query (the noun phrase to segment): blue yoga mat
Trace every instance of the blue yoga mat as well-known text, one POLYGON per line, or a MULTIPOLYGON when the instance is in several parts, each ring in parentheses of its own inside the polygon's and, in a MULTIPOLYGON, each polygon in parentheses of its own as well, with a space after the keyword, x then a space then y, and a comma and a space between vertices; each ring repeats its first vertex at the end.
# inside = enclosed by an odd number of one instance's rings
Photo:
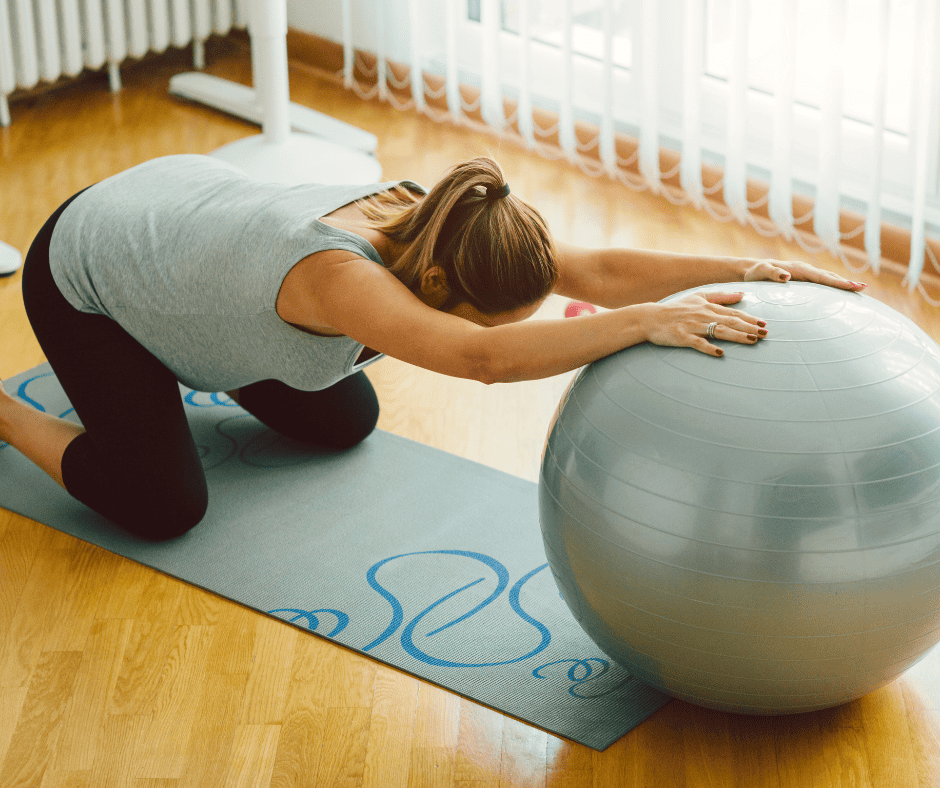
MULTIPOLYGON (((582 631, 562 601, 546 563, 538 521, 537 485, 381 430, 347 453, 319 453, 272 433, 225 396, 180 389, 206 471, 210 494, 209 514, 197 528, 177 540, 156 544, 132 537, 69 497, 59 486, 8 445, 0 444, 0 506, 344 645, 500 711, 596 749, 605 748, 664 705, 669 698, 639 682, 611 662, 582 631)), ((70 405, 47 364, 6 381, 7 391, 50 413, 75 419, 70 405)))

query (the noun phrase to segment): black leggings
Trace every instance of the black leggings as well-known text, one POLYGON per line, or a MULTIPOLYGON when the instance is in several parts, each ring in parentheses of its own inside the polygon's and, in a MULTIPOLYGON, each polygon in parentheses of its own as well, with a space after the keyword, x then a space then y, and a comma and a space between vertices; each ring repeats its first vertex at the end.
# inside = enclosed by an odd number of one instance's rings
MULTIPOLYGON (((63 482, 69 494, 128 531, 152 541, 177 537, 194 527, 205 515, 209 499, 204 471, 186 418, 176 376, 117 323, 108 317, 79 312, 64 299, 50 272, 49 244, 55 222, 74 195, 51 216, 32 243, 24 263, 23 294, 28 318, 44 352, 86 431, 67 446, 62 461, 63 482), (115 396, 124 389, 133 389, 133 396, 115 396)), ((238 403, 269 427, 290 438, 334 451, 356 445, 373 431, 380 411, 376 395, 364 372, 359 372, 322 391, 299 391, 271 379, 241 388, 238 403)))

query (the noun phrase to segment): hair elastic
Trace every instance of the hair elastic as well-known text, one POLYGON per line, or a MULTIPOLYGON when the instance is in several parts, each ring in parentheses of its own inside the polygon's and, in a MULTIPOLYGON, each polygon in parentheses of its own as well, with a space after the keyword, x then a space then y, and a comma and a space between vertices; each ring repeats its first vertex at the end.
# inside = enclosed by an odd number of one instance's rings
POLYGON ((486 187, 486 197, 490 200, 496 201, 509 195, 510 193, 510 188, 507 182, 501 187, 486 187))

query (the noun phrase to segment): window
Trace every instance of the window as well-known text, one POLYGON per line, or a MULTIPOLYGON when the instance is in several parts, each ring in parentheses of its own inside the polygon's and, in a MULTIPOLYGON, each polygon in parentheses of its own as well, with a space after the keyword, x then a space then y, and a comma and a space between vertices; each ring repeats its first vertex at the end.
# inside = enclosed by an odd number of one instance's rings
MULTIPOLYGON (((555 113, 567 105, 574 118, 599 126, 604 116, 612 116, 615 130, 637 137, 647 122, 663 147, 680 152, 689 135, 686 127, 688 4, 683 0, 610 0, 615 68, 609 76, 604 73, 603 57, 605 0, 528 0, 528 51, 520 50, 520 0, 467 0, 457 39, 457 57, 461 79, 479 79, 485 33, 479 21, 484 2, 493 2, 500 30, 491 50, 502 94, 513 98, 522 88, 521 60, 527 60, 526 86, 533 105, 555 113), (573 54, 570 64, 562 59, 564 8, 572 8, 571 39, 573 54), (641 74, 647 61, 654 71, 641 74), (648 34, 642 30, 645 23, 654 27, 648 34), (649 42, 651 49, 638 59, 649 42)), ((916 172, 914 132, 920 108, 917 101, 920 28, 916 20, 923 0, 889 0, 886 60, 885 133, 881 139, 882 205, 887 220, 902 224, 909 215, 916 172)), ((838 150, 839 190, 846 206, 861 209, 870 198, 877 60, 874 56, 885 33, 878 23, 882 0, 847 0, 842 85, 842 136, 838 150)), ((834 50, 827 40, 829 2, 796 0, 794 101, 788 145, 794 189, 812 196, 821 168, 820 158, 824 127, 821 109, 826 82, 819 74, 834 50)), ((768 181, 775 162, 777 57, 781 1, 747 0, 749 11, 746 60, 748 90, 744 108, 743 151, 748 177, 768 181)), ((732 0, 703 0, 698 118, 695 141, 705 161, 722 167, 725 160, 732 111, 729 79, 732 62, 732 0)), ((929 223, 940 223, 940 205, 936 195, 940 151, 934 143, 925 166, 930 183, 929 223)), ((435 41, 439 58, 443 57, 442 43, 435 41)))
MULTIPOLYGON (((528 38, 529 92, 534 105, 555 113, 560 105, 559 87, 563 75, 567 72, 576 117, 596 124, 604 111, 602 91, 605 36, 605 0, 570 0, 572 61, 569 70, 562 57, 565 34, 565 2, 561 0, 529 0, 528 38)), ((610 11, 613 22, 610 29, 616 116, 622 121, 628 110, 633 59, 633 44, 638 6, 636 0, 610 0, 610 11)), ((522 29, 521 0, 496 0, 500 33, 498 43, 498 54, 501 88, 506 96, 518 95, 521 77, 519 65, 522 54, 520 34, 522 29)), ((484 0, 467 0, 467 13, 460 30, 459 59, 461 74, 473 84, 482 46, 481 24, 484 0)))
MULTIPOLYGON (((600 0, 572 0, 572 48, 575 53, 599 60, 602 56, 604 45, 604 3, 600 0)), ((532 0, 529 4, 529 34, 534 41, 561 48, 564 32, 564 3, 560 0, 532 0)), ((633 3, 628 0, 615 0, 612 4, 612 53, 615 66, 630 68, 632 52, 631 28, 633 3)), ((520 30, 520 0, 501 0, 501 27, 506 32, 518 34, 520 30)))
MULTIPOLYGON (((843 114, 848 118, 869 124, 873 123, 876 60, 871 53, 879 51, 881 32, 877 27, 880 0, 850 0, 847 8, 845 46, 843 53, 843 114)), ((904 135, 910 133, 916 33, 915 26, 916 0, 890 0, 889 11, 885 124, 888 129, 904 135)), ((825 8, 816 0, 797 0, 794 91, 797 103, 818 109, 821 102, 819 72, 831 47, 827 40, 825 19, 819 19, 825 8)), ((777 17, 763 0, 750 0, 747 61, 747 78, 751 88, 771 95, 774 91, 776 68, 777 17)), ((731 0, 707 0, 706 19, 705 72, 711 76, 727 80, 731 55, 731 0)))

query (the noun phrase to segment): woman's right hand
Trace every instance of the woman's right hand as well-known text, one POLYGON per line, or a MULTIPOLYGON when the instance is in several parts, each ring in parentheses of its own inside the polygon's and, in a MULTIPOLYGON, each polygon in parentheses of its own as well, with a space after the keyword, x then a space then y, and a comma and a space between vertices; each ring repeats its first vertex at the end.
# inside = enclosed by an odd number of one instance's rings
POLYGON ((705 294, 694 294, 673 302, 646 304, 643 325, 647 341, 660 346, 690 347, 700 352, 719 357, 723 355, 723 350, 710 342, 708 336, 709 325, 715 323, 713 338, 719 340, 737 342, 743 344, 754 344, 767 335, 765 322, 740 310, 732 309, 727 305, 738 303, 743 297, 743 293, 712 292, 705 294))

